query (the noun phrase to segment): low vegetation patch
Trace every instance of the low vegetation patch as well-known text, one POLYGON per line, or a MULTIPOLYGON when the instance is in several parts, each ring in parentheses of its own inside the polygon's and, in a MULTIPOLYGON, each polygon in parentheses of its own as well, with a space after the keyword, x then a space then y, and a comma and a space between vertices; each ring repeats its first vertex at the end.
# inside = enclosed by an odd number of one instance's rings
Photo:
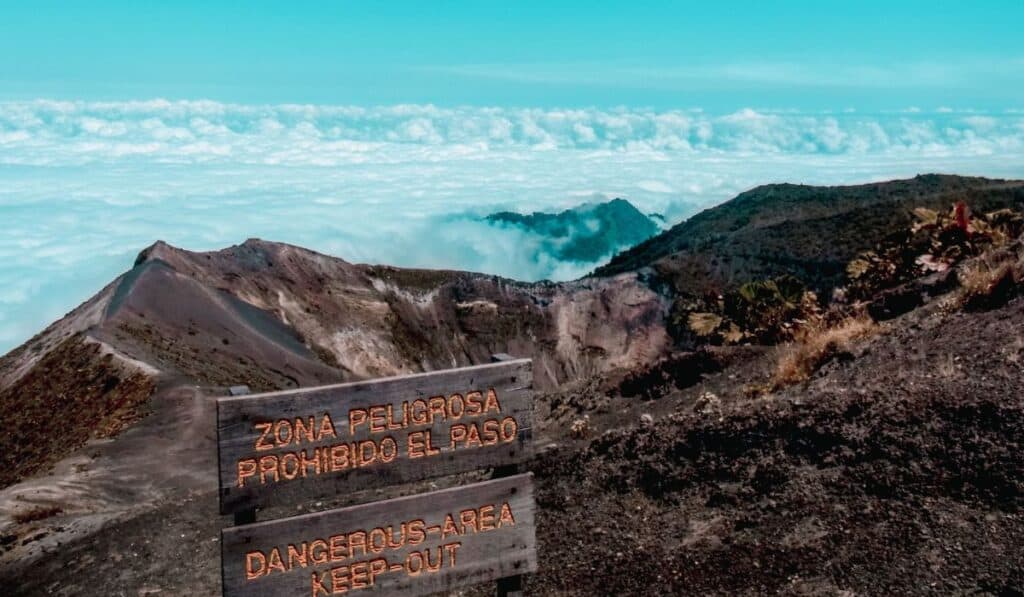
POLYGON ((779 358, 768 388, 771 392, 783 387, 807 380, 826 363, 844 354, 848 354, 855 343, 879 332, 879 326, 866 315, 850 316, 831 326, 807 328, 801 332, 800 337, 793 342, 779 347, 779 358))
POLYGON ((0 402, 5 408, 5 431, 0 438, 0 487, 4 487, 46 468, 95 437, 112 437, 143 415, 146 403, 155 389, 153 381, 146 374, 119 366, 111 354, 102 354, 98 344, 88 343, 80 336, 72 336, 65 340, 42 359, 15 384, 0 392, 0 402))
POLYGON ((834 289, 832 299, 822 304, 800 279, 788 276, 749 282, 737 289, 703 297, 678 297, 673 307, 673 327, 699 344, 745 344, 778 345, 778 362, 768 384, 748 388, 749 395, 758 395, 807 380, 827 362, 850 354, 851 346, 881 329, 872 317, 888 297, 915 299, 910 308, 923 304, 922 293, 943 294, 958 288, 949 304, 958 309, 977 310, 996 308, 1024 291, 1024 213, 1008 209, 976 214, 961 200, 947 212, 917 208, 913 225, 886 238, 871 250, 860 253, 847 265, 845 284, 834 289), (935 279, 931 286, 912 286, 925 279, 935 279))
POLYGON ((14 514, 13 519, 16 524, 23 524, 44 520, 63 513, 62 508, 55 506, 40 506, 14 514))
POLYGON ((956 304, 967 310, 981 310, 999 307, 1012 298, 1021 294, 1021 290, 1024 285, 1024 255, 1015 250, 1005 250, 987 254, 964 265, 959 274, 960 288, 955 300, 956 304))
POLYGON ((723 294, 694 299, 679 298, 674 306, 674 324, 676 328, 684 327, 704 343, 724 345, 735 344, 773 344, 791 340, 801 328, 818 319, 821 313, 816 295, 794 276, 782 276, 773 279, 752 281, 723 294))
POLYGON ((1003 209, 983 214, 972 214, 970 209, 964 202, 957 202, 947 214, 924 208, 914 210, 916 221, 911 228, 894 235, 872 250, 862 252, 847 265, 847 285, 837 293, 847 302, 869 301, 881 291, 900 285, 933 272, 943 272, 974 258, 1000 251, 1016 241, 1024 231, 1024 214, 1010 209, 1003 209))

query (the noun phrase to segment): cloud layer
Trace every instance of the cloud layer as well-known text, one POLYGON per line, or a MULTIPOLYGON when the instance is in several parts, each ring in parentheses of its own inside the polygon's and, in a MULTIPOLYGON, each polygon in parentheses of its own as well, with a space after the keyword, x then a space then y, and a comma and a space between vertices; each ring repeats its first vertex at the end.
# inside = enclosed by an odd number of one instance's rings
POLYGON ((887 151, 974 154, 1021 149, 1024 142, 1024 115, 1012 112, 989 114, 941 109, 926 115, 915 109, 889 114, 767 112, 745 109, 731 114, 711 115, 698 110, 586 109, 441 108, 429 105, 405 105, 374 107, 295 105, 244 106, 205 101, 152 101, 132 102, 71 102, 41 101, 0 103, 0 162, 22 164, 86 163, 133 156, 162 162, 199 163, 214 161, 257 164, 334 165, 369 159, 389 161, 424 158, 423 148, 430 148, 430 159, 470 156, 499 149, 653 151, 861 154, 887 151))
POLYGON ((964 110, 909 111, 888 114, 772 112, 748 109, 729 114, 709 114, 696 110, 447 108, 413 105, 368 108, 340 106, 243 106, 204 101, 180 102, 156 101, 102 103, 41 101, 0 103, 0 353, 16 345, 81 301, 129 266, 137 251, 159 238, 196 251, 220 248, 254 236, 295 243, 355 261, 480 270, 523 279, 565 279, 582 275, 595 264, 561 263, 540 249, 542 240, 520 231, 490 227, 478 218, 496 210, 560 210, 583 202, 623 196, 645 211, 664 213, 671 223, 755 185, 783 181, 825 184, 863 182, 933 171, 1011 177, 1024 177, 1024 112, 982 113, 964 110))

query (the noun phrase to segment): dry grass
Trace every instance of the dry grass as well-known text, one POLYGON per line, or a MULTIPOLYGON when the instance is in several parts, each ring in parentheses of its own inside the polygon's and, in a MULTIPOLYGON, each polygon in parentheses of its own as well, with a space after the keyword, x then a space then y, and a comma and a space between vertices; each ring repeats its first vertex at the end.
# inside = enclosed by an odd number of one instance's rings
POLYGON ((1001 253, 997 255, 979 258, 965 265, 959 273, 960 288, 955 300, 959 306, 969 309, 983 309, 998 306, 1010 298, 1024 281, 1024 257, 1018 258, 1014 253, 1001 253))
POLYGON ((848 317, 835 325, 828 327, 814 327, 805 329, 797 340, 780 348, 778 362, 768 387, 772 391, 806 380, 823 365, 837 355, 848 351, 854 343, 877 333, 880 327, 866 315, 848 317))
POLYGON ((587 437, 590 433, 591 429, 589 419, 589 415, 585 415, 583 418, 574 420, 570 426, 570 436, 576 439, 582 439, 587 437))
POLYGON ((0 402, 3 406, 5 429, 0 435, 0 487, 4 487, 47 468, 94 437, 112 437, 143 415, 146 405, 155 388, 154 380, 143 372, 122 367, 109 355, 102 354, 99 345, 85 342, 80 336, 71 336, 55 347, 15 384, 0 391, 0 402))

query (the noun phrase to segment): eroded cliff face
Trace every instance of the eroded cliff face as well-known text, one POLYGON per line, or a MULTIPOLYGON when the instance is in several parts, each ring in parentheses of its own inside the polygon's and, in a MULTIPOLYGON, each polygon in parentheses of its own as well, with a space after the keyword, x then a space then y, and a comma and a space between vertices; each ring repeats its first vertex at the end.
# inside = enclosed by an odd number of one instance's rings
MULTIPOLYGON (((133 414, 153 392, 162 395, 182 386, 199 387, 209 396, 221 395, 228 386, 242 384, 259 391, 457 367, 488 361, 491 354, 502 352, 535 359, 535 384, 542 390, 572 379, 653 362, 670 347, 664 324, 669 303, 632 274, 563 284, 522 284, 491 276, 453 271, 405 270, 391 267, 358 265, 285 244, 254 240, 220 251, 194 254, 159 242, 142 252, 132 269, 73 312, 0 362, 0 392, 10 400, 24 396, 27 388, 56 404, 79 405, 101 418, 118 411, 129 379, 133 414)), ((31 472, 73 451, 89 439, 91 426, 84 422, 68 442, 60 442, 30 455, 15 471, 31 472)), ((21 473, 2 479, 10 484, 21 473)))
POLYGON ((282 387, 450 368, 487 361, 497 351, 535 359, 538 385, 546 388, 579 376, 647 362, 667 350, 669 340, 663 328, 669 302, 630 273, 611 278, 559 284, 523 284, 492 276, 452 271, 408 270, 383 266, 356 265, 290 245, 252 240, 238 246, 212 253, 191 253, 159 243, 143 252, 136 267, 122 281, 108 309, 103 334, 115 344, 127 344, 143 358, 211 384, 250 383, 256 387, 282 387), (193 369, 196 354, 208 367, 193 369))
POLYGON ((220 251, 196 254, 158 242, 141 253, 134 267, 81 306, 0 360, 0 405, 16 413, 17 430, 4 443, 4 472, 0 479, 0 565, 25 566, 110 524, 171 503, 189 503, 194 495, 213 495, 216 489, 215 398, 239 383, 261 391, 449 368, 485 362, 496 352, 534 358, 535 384, 541 391, 571 379, 652 362, 670 348, 664 325, 670 301, 650 289, 634 274, 562 284, 523 284, 480 274, 358 265, 285 244, 253 240, 220 251))

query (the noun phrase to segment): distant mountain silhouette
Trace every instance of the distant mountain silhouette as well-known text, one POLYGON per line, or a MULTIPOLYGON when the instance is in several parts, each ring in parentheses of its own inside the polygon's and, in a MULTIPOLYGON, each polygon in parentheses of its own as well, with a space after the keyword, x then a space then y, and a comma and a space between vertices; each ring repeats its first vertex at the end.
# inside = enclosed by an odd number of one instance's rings
POLYGON ((526 215, 507 211, 500 212, 487 216, 486 220, 492 223, 513 226, 541 235, 546 239, 544 245, 552 255, 562 260, 581 262, 592 262, 605 258, 618 251, 635 245, 657 234, 660 229, 653 219, 641 212, 626 199, 617 198, 605 203, 582 205, 556 214, 539 212, 526 215))

